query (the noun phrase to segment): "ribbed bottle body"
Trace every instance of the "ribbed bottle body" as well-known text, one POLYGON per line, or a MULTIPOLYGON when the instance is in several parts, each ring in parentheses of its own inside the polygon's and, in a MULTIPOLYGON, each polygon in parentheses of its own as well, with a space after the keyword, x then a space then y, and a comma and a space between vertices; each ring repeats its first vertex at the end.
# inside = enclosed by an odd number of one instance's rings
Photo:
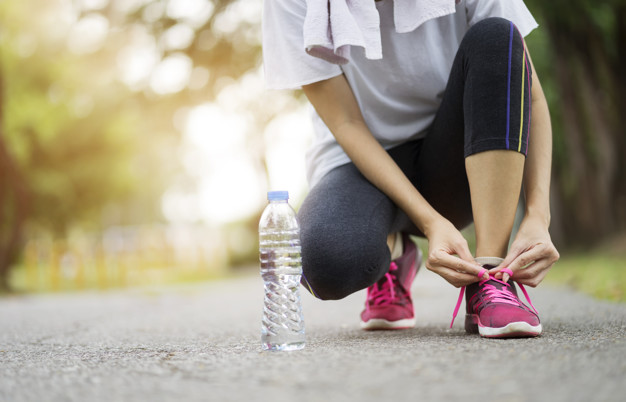
POLYGON ((261 339, 263 348, 267 350, 295 350, 303 348, 305 344, 305 333, 299 288, 302 272, 301 251, 298 226, 294 210, 285 202, 271 202, 264 212, 259 225, 259 243, 260 269, 264 284, 264 305, 262 323, 261 339))

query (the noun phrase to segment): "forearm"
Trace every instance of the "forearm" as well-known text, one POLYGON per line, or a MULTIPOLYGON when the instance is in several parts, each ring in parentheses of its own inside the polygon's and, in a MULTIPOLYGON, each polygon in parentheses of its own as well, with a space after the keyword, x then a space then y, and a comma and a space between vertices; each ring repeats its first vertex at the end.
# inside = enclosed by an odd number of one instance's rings
POLYGON ((304 91, 308 98, 339 144, 359 170, 369 181, 393 200, 409 217, 423 233, 428 234, 429 227, 434 223, 443 219, 418 192, 394 161, 373 136, 366 124, 352 92, 344 76, 338 76, 328 80, 305 86, 304 91))
POLYGON ((524 191, 526 203, 526 215, 540 219, 549 225, 550 221, 550 207, 549 202, 552 150, 552 131, 548 106, 539 81, 533 66, 533 81, 531 122, 528 153, 524 173, 524 191))
POLYGON ((335 128, 335 137, 346 153, 364 176, 373 184, 393 200, 409 217, 423 233, 428 234, 430 226, 436 221, 443 218, 421 195, 389 155, 371 134, 363 121, 353 121, 335 128))

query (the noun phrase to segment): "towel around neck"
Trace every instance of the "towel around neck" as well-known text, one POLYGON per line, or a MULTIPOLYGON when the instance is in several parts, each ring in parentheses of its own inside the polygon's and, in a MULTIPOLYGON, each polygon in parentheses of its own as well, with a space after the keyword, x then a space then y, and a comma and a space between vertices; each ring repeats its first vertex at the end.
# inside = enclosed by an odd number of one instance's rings
MULTIPOLYGON (((318 57, 335 64, 345 64, 349 62, 350 47, 355 46, 364 48, 366 57, 373 60, 382 58, 380 21, 375 1, 351 0, 306 0, 307 6, 307 11, 304 23, 304 44, 306 52, 313 56, 318 57)), ((399 33, 411 32, 428 20, 455 13, 455 4, 461 0, 384 0, 393 1, 395 30, 399 33)))

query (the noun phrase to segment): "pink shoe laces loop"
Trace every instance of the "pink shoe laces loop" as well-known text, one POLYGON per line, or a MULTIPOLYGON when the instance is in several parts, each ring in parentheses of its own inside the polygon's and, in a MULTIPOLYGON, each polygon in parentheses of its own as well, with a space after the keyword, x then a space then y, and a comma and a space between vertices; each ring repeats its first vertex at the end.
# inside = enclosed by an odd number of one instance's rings
POLYGON ((503 272, 506 273, 511 277, 513 277, 513 271, 508 268, 504 268, 499 272, 503 272))
MULTIPOLYGON (((520 305, 521 301, 509 290, 510 284, 504 282, 495 278, 494 276, 490 275, 489 279, 480 281, 479 286, 484 286, 483 290, 491 301, 516 305, 520 305), (490 284, 484 284, 491 280, 498 282, 506 286, 500 289, 490 284)), ((462 302, 465 291, 465 285, 460 290, 459 296, 453 313, 453 317, 450 326, 452 328, 462 302)), ((522 284, 517 283, 530 306, 537 315, 538 313, 531 301, 527 291, 522 284)), ((501 270, 501 272, 505 272, 511 277, 513 277, 513 271, 507 268, 501 270)), ((487 270, 483 268, 477 276, 482 277, 487 270)))
MULTIPOLYGON (((526 299, 533 310, 537 315, 538 313, 536 309, 532 303, 528 294, 524 286, 520 283, 518 283, 519 286, 526 299)), ((507 273, 512 279, 513 275, 513 271, 508 268, 505 268, 500 271, 507 273)))
MULTIPOLYGON (((461 287, 458 299, 453 313, 453 318, 450 327, 451 329, 460 308, 465 291, 465 286, 461 287)), ((479 271, 478 278, 482 278, 483 276, 488 270, 484 268, 483 268, 479 271)))
POLYGON ((366 311, 369 311, 370 304, 381 306, 384 305, 390 305, 396 297, 395 286, 394 287, 393 276, 389 273, 397 270, 398 268, 395 262, 391 262, 389 271, 384 275, 385 283, 381 285, 377 283, 368 289, 367 294, 366 311), (385 291, 388 286, 389 292, 385 291))

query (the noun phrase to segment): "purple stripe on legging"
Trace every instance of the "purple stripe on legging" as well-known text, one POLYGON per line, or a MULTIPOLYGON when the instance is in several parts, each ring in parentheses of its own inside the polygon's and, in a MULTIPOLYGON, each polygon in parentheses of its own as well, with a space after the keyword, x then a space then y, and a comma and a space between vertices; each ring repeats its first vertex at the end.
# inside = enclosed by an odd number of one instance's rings
POLYGON ((509 149, 509 143, 510 109, 510 96, 511 74, 511 64, 512 54, 513 32, 513 24, 514 23, 510 22, 510 33, 509 48, 508 69, 508 73, 507 96, 507 110, 506 133, 506 148, 509 149))
POLYGON ((528 153, 528 148, 530 140, 530 132, 532 112, 531 84, 530 75, 531 71, 531 67, 529 64, 529 58, 527 48, 526 50, 524 39, 520 32, 518 31, 519 36, 523 46, 523 50, 527 55, 525 58, 528 92, 529 94, 527 98, 528 106, 528 112, 527 131, 526 144, 525 155, 529 154, 528 153))
POLYGON ((526 57, 526 63, 528 80, 528 90, 529 94, 528 99, 528 114, 527 131, 526 146, 525 155, 529 154, 528 153, 528 148, 530 140, 531 117, 532 108, 531 87, 530 75, 531 69, 528 62, 528 57, 526 57))

